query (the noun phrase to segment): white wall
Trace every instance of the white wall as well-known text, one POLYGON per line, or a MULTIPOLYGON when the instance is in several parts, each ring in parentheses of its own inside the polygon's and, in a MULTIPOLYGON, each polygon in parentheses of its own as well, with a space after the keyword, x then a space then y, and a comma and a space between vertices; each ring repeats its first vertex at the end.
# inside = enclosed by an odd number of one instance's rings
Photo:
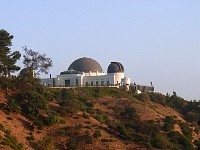
POLYGON ((78 84, 81 85, 81 75, 79 74, 67 74, 65 75, 57 75, 56 86, 59 86, 64 87, 65 85, 65 80, 69 80, 70 82, 70 86, 76 86, 76 80, 78 80, 78 84))
MULTIPOLYGON (((78 86, 108 86, 123 85, 123 83, 121 82, 128 83, 130 82, 130 78, 124 78, 124 73, 110 73, 106 75, 104 73, 98 73, 97 71, 95 76, 94 74, 96 73, 91 73, 90 71, 90 76, 87 75, 89 74, 71 74, 57 75, 57 78, 54 78, 55 84, 55 86, 62 87, 66 86, 65 85, 65 80, 69 80, 70 82, 70 86, 76 86, 77 80, 78 82, 78 86), (93 85, 91 85, 92 83, 93 81, 93 85), (88 83, 88 85, 85 84, 88 83), (100 75, 98 74, 102 74, 100 75)), ((52 87, 53 85, 53 79, 43 79, 40 81, 46 85, 51 84, 52 87)))
POLYGON ((82 73, 86 76, 101 76, 106 74, 103 72, 97 72, 99 71, 95 72, 91 72, 91 71, 88 73, 82 73))

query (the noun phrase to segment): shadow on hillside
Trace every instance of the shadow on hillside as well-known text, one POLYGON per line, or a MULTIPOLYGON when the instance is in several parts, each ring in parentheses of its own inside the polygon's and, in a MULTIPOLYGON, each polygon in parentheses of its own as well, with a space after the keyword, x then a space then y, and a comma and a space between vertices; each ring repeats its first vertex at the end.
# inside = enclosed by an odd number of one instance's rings
POLYGON ((56 143, 55 142, 55 146, 57 150, 66 150, 66 147, 65 149, 64 145, 56 143))
POLYGON ((33 148, 35 150, 39 149, 38 148, 38 146, 36 142, 30 141, 29 143, 32 149, 33 148))
POLYGON ((17 116, 17 120, 21 122, 23 124, 24 128, 30 131, 33 131, 34 127, 33 129, 33 125, 32 127, 29 122, 22 119, 18 117, 17 116))

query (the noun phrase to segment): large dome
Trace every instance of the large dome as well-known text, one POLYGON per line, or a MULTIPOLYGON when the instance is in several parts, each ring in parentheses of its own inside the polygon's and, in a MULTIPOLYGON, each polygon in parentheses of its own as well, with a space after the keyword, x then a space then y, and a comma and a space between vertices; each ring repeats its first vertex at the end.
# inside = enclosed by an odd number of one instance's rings
POLYGON ((108 66, 107 73, 113 73, 124 72, 124 68, 122 64, 118 62, 110 62, 112 63, 108 66))
POLYGON ((92 72, 103 72, 103 70, 99 63, 95 60, 90 58, 82 57, 84 58, 80 58, 76 60, 69 66, 68 70, 73 70, 71 69, 78 71, 88 73, 91 71, 92 72))

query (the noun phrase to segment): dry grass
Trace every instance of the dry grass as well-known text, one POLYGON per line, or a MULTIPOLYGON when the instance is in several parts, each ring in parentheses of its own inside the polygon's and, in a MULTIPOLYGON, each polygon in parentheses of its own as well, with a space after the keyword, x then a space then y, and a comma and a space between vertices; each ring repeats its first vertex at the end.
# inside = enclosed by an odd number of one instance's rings
MULTIPOLYGON (((56 147, 59 149, 65 149, 65 143, 69 137, 63 136, 58 135, 57 131, 62 128, 65 128, 71 126, 75 126, 81 123, 82 127, 80 133, 80 134, 84 134, 88 130, 91 137, 95 129, 99 128, 101 131, 101 137, 95 140, 93 144, 88 144, 86 149, 94 149, 109 150, 107 149, 114 150, 126 150, 130 149, 141 150, 146 149, 134 143, 128 143, 122 139, 111 133, 106 125, 101 123, 92 117, 92 115, 87 113, 86 114, 89 118, 87 119, 82 117, 82 112, 78 112, 77 114, 72 117, 65 117, 61 118, 66 122, 63 124, 58 124, 47 127, 40 131, 36 129, 32 130, 30 125, 31 123, 28 119, 23 116, 19 114, 15 114, 11 113, 7 115, 0 109, 0 122, 6 129, 11 130, 12 135, 16 136, 18 141, 24 144, 24 149, 28 150, 32 150, 37 148, 35 146, 38 140, 40 140, 47 135, 53 136, 56 142, 56 147), (30 132, 32 132, 36 140, 30 142, 25 138, 30 135, 30 132), (112 142, 102 142, 101 139, 112 139, 112 142), (14 119, 10 120, 6 117, 11 116, 14 119)), ((105 97, 96 100, 90 101, 94 103, 94 109, 98 109, 105 113, 108 117, 108 118, 112 120, 117 119, 118 115, 116 113, 117 110, 121 110, 125 107, 132 105, 136 110, 141 120, 161 120, 167 116, 176 116, 177 119, 185 123, 185 121, 180 114, 171 108, 149 101, 144 102, 140 101, 132 100, 132 101, 125 98, 119 98, 105 97)), ((60 106, 57 104, 52 102, 48 105, 56 111, 60 109, 60 106)), ((0 91, 0 103, 4 103, 7 101, 3 92, 0 91)), ((9 150, 9 147, 3 146, 1 145, 0 149, 9 150)), ((175 131, 180 131, 180 127, 175 126, 175 131)), ((0 136, 4 136, 2 132, 0 132, 0 136)), ((196 134, 193 136, 197 136, 196 134)))

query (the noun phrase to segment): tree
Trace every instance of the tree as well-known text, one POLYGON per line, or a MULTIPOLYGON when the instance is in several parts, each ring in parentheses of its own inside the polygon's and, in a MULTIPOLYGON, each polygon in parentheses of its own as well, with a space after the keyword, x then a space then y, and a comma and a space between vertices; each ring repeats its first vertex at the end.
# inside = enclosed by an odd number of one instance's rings
POLYGON ((174 129, 175 120, 173 116, 166 116, 164 120, 164 126, 163 127, 165 131, 170 131, 174 129))
POLYGON ((6 31, 7 30, 1 29, 0 30, 0 61, 0 71, 4 76, 5 77, 10 77, 11 73, 15 72, 16 71, 20 70, 20 67, 16 65, 15 65, 18 59, 19 60, 21 56, 21 55, 19 51, 16 51, 12 52, 10 48, 11 45, 12 47, 12 42, 11 40, 13 39, 13 35, 9 35, 11 34, 6 31))
POLYGON ((26 68, 32 71, 38 71, 35 73, 39 75, 40 72, 43 73, 47 74, 50 67, 54 66, 53 65, 51 58, 48 58, 47 59, 46 54, 41 54, 38 52, 32 51, 34 50, 29 49, 26 47, 23 48, 23 49, 25 53, 25 55, 23 55, 24 59, 24 61, 23 62, 26 68))

